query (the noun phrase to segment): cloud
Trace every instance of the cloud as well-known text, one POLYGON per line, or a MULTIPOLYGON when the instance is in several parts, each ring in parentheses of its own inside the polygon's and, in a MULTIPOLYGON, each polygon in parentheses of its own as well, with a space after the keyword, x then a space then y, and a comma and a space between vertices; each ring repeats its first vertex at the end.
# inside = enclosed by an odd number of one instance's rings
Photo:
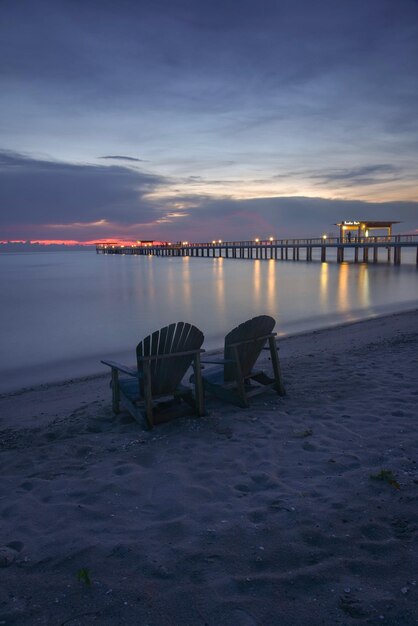
MULTIPOLYGON (((176 180, 119 165, 101 165, 75 164, 35 158, 3 150, 0 154, 0 224, 3 239, 72 239, 78 241, 120 238, 135 240, 139 238, 154 239, 208 241, 219 238, 232 240, 252 238, 256 236, 295 237, 314 236, 332 230, 332 224, 341 219, 398 220, 402 222, 397 232, 415 229, 418 210, 418 202, 372 202, 305 197, 257 197, 245 200, 214 193, 170 193, 176 180)), ((370 164, 366 166, 305 172, 312 178, 350 184, 354 180, 358 181, 396 175, 397 168, 388 164, 370 164)), ((192 178, 189 188, 195 190, 192 178)))
POLYGON ((144 162, 147 160, 132 157, 128 156, 118 155, 111 155, 107 156, 102 156, 98 158, 102 159, 115 160, 119 160, 131 162, 144 162))
POLYGON ((333 224, 342 219, 364 220, 392 220, 401 222, 397 228, 397 232, 409 232, 416 228, 416 217, 418 213, 418 202, 399 202, 371 203, 358 200, 339 200, 319 198, 297 197, 258 198, 246 200, 237 200, 225 197, 214 198, 199 196, 176 197, 176 202, 183 203, 188 206, 188 216, 182 219, 180 223, 174 221, 161 226, 162 236, 169 238, 174 235, 196 241, 210 241, 214 238, 219 238, 233 240, 274 236, 280 238, 319 236, 324 232, 330 232, 334 230, 333 224))
POLYGON ((154 220, 158 211, 156 205, 147 200, 147 194, 153 192, 165 184, 165 177, 116 165, 107 166, 83 165, 36 159, 20 154, 2 151, 0 157, 0 224, 19 224, 23 223, 40 224, 55 224, 92 223, 102 220, 124 223, 147 223, 154 220))
POLYGON ((355 186, 379 184, 397 180, 403 180, 402 169, 403 168, 389 164, 372 164, 352 168, 340 169, 332 169, 325 172, 315 174, 311 174, 310 179, 317 179, 323 183, 330 183, 335 184, 336 182, 347 186, 355 186))

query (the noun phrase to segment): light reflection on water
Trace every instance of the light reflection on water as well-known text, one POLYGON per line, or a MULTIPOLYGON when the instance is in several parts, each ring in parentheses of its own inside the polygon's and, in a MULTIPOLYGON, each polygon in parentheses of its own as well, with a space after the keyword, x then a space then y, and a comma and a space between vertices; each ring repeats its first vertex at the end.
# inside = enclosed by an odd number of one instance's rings
POLYGON ((263 313, 276 317, 278 334, 288 334, 418 306, 418 273, 415 265, 369 264, 285 262, 278 261, 104 256, 92 253, 61 252, 53 253, 3 254, 0 258, 0 287, 2 295, 0 322, 3 329, 0 346, 0 391, 41 382, 100 371, 99 359, 105 356, 133 360, 135 344, 148 333, 170 322, 182 320, 194 323, 204 331, 206 349, 220 347, 226 332, 245 319, 263 313))

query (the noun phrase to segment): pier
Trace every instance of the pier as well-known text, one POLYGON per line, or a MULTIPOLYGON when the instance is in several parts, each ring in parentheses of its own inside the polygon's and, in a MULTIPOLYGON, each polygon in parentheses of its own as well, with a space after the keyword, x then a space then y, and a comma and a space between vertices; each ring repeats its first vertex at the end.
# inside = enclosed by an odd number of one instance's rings
POLYGON ((249 241, 233 241, 225 242, 221 240, 202 243, 179 242, 175 243, 163 242, 140 242, 130 245, 109 242, 96 244, 96 253, 101 254, 115 254, 169 257, 221 258, 231 259, 252 259, 286 261, 297 261, 301 260, 310 262, 316 259, 326 263, 332 253, 338 264, 348 260, 357 263, 364 263, 393 262, 396 266, 401 264, 403 249, 416 249, 415 259, 418 266, 418 235, 409 235, 358 237, 327 237, 303 239, 278 239, 270 238, 266 240, 257 239, 249 241))

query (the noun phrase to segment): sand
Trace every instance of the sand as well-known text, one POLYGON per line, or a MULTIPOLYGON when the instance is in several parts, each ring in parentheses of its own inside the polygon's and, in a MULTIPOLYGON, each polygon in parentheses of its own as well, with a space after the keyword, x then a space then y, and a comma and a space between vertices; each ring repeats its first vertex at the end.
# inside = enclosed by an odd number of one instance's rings
POLYGON ((125 413, 115 417, 111 410, 108 378, 104 376, 24 391, 0 398, 0 625, 41 625, 255 626, 315 624, 418 624, 418 494, 418 312, 408 312, 282 340, 280 353, 288 396, 281 398, 271 391, 255 398, 247 411, 207 398, 207 418, 183 417, 145 432, 125 413))

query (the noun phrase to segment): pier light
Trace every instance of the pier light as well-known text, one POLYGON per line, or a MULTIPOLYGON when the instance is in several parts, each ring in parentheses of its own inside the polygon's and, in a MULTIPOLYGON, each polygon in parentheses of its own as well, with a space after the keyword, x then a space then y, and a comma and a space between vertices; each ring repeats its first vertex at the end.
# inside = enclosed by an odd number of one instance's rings
POLYGON ((256 239, 255 237, 255 242, 258 243, 259 243, 260 239, 257 237, 256 239))
POLYGON ((212 244, 215 244, 216 242, 216 240, 212 240, 212 244))
POLYGON ((220 240, 219 238, 218 243, 221 244, 222 242, 221 238, 220 240))
POLYGON ((270 236, 269 239, 270 242, 274 241, 274 237, 270 236))
POLYGON ((325 234, 323 234, 322 237, 323 240, 326 240, 327 239, 327 235, 325 234))
POLYGON ((143 243, 139 240, 135 243, 139 244, 143 243))
POLYGON ((170 246, 173 244, 170 242, 168 242, 168 245, 170 246))
POLYGON ((188 241, 184 241, 183 243, 182 241, 182 245, 188 245, 188 241))

